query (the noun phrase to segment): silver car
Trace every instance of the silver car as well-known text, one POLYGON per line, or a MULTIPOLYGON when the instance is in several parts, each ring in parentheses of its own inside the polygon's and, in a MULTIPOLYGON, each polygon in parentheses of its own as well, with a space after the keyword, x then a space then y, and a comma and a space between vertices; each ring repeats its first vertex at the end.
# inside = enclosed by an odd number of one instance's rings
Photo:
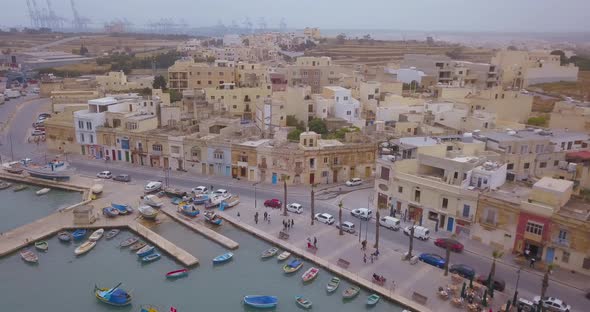
POLYGON ((342 230, 345 232, 351 233, 351 234, 355 233, 355 227, 353 223, 348 221, 346 221, 341 224, 337 223, 336 222, 336 226, 339 230, 341 226, 342 227, 342 230))

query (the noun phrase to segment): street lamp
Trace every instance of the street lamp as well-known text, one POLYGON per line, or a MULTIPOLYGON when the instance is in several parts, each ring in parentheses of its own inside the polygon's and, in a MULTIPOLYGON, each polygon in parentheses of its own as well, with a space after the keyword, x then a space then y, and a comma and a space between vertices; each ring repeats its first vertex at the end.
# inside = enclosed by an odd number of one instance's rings
POLYGON ((255 182, 257 183, 253 183, 254 188, 255 202, 255 209, 257 209, 257 184, 260 182, 255 182))
POLYGON ((512 303, 513 302, 515 305, 517 301, 518 292, 519 278, 520 280, 521 267, 519 267, 519 269, 517 271, 517 279, 514 294, 512 303))

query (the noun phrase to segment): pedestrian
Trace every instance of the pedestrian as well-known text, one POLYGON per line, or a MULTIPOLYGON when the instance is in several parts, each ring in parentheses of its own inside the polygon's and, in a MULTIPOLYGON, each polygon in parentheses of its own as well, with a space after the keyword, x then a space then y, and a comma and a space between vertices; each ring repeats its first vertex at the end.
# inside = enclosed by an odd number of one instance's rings
POLYGON ((267 218, 268 224, 272 223, 271 222, 270 216, 269 214, 267 218))
POLYGON ((267 220, 268 215, 266 211, 265 211, 263 215, 264 219, 262 220, 267 220))
POLYGON ((291 227, 295 226, 294 225, 294 219, 291 219, 291 227))
POLYGON ((286 221, 286 225, 287 229, 290 229, 290 221, 286 221))
POLYGON ((210 190, 213 191, 214 187, 213 185, 210 185, 210 190))
POLYGON ((255 215, 254 220, 255 220, 255 224, 258 224, 258 217, 259 216, 255 215))
POLYGON ((372 253, 370 257, 371 264, 375 263, 374 262, 374 256, 372 253))
POLYGON ((283 227, 284 231, 286 229, 286 225, 285 220, 282 221, 283 227))
POLYGON ((314 236, 313 244, 316 249, 317 247, 317 238, 314 236))
POLYGON ((533 257, 531 257, 530 262, 530 267, 533 268, 534 268, 534 263, 535 265, 536 259, 533 257))
POLYGON ((363 261, 366 265, 367 262, 367 259, 366 254, 365 252, 363 259, 363 261))
POLYGON ((240 216, 240 212, 238 210, 237 215, 238 219, 240 216))

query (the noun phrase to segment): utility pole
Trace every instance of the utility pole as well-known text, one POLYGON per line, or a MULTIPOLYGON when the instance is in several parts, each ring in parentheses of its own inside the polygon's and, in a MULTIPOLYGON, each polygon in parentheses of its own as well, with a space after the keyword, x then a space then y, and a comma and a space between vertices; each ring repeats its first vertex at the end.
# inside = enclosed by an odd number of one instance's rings
POLYGON ((519 269, 517 271, 517 279, 514 293, 513 300, 512 302, 515 303, 517 302, 518 291, 519 279, 520 279, 521 267, 519 267, 519 269))
POLYGON ((11 157, 11 161, 14 161, 13 143, 12 139, 12 135, 10 133, 9 135, 10 147, 11 157))
POLYGON ((255 202, 255 209, 257 209, 257 186, 258 182, 257 182, 253 184, 254 188, 255 202))
POLYGON ((314 225, 315 211, 315 201, 314 196, 315 198, 315 192, 314 190, 315 184, 312 184, 311 187, 311 223, 312 227, 314 225))
POLYGON ((380 225, 379 227, 380 214, 379 209, 377 209, 376 214, 376 224, 375 241, 374 248, 377 249, 379 248, 379 233, 380 225))

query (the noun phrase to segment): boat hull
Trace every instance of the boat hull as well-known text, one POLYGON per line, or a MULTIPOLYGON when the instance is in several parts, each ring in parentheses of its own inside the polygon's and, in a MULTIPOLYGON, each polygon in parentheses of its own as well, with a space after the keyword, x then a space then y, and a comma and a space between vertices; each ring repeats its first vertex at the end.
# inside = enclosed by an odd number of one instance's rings
POLYGON ((96 243, 96 241, 87 241, 74 250, 76 251, 74 252, 76 256, 79 256, 87 253, 95 247, 96 243))
POLYGON ((225 253, 225 254, 218 256, 212 259, 214 264, 219 264, 227 262, 233 259, 233 253, 225 253))
POLYGON ((73 240, 80 240, 84 238, 86 234, 87 231, 85 230, 77 230, 72 233, 73 240))
POLYGON ((278 303, 278 299, 276 297, 272 296, 245 296, 243 300, 246 305, 257 308, 272 308, 276 307, 278 303))
POLYGON ((110 290, 111 289, 103 288, 97 288, 95 291, 95 297, 100 301, 106 304, 114 306, 126 306, 130 304, 132 300, 131 296, 129 295, 128 299, 121 303, 109 301, 108 299, 101 295, 101 292, 105 292, 110 290))
POLYGON ((150 245, 146 246, 145 246, 136 252, 137 256, 140 257, 145 257, 153 253, 155 249, 155 247, 153 246, 148 246, 150 245))
POLYGON ((172 271, 167 273, 165 278, 172 279, 180 278, 188 276, 188 270, 186 269, 182 269, 180 270, 172 271))

